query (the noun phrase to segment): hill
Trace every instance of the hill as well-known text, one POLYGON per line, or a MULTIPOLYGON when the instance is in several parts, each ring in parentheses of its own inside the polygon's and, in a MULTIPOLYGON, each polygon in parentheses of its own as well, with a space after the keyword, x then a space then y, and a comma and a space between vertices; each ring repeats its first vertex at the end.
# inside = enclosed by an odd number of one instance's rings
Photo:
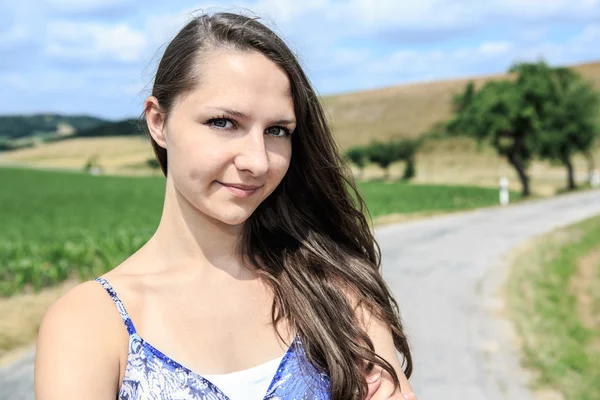
POLYGON ((77 131, 91 129, 107 122, 105 119, 86 115, 65 115, 48 113, 50 114, 16 115, 8 115, 0 116, 0 137, 6 140, 23 138, 31 136, 40 135, 52 136, 57 135, 69 135, 77 131))
POLYGON ((120 121, 105 123, 95 127, 77 132, 74 136, 79 137, 95 137, 118 136, 143 135, 143 132, 138 125, 139 121, 136 119, 127 119, 120 121))
MULTIPOLYGON (((437 123, 448 119, 451 114, 451 102, 453 95, 462 91, 467 83, 472 80, 479 86, 487 81, 507 78, 506 74, 441 81, 416 83, 326 97, 323 101, 332 121, 339 145, 343 148, 358 144, 365 144, 374 139, 387 139, 393 137, 415 137, 424 133, 437 123)), ((578 72, 600 90, 600 61, 572 66, 578 72)))

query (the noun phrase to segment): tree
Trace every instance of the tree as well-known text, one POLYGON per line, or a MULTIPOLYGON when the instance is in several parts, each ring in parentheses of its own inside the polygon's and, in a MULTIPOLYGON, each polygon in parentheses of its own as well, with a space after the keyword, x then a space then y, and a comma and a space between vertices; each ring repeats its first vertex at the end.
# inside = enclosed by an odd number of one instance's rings
POLYGON ((396 151, 394 147, 390 143, 386 143, 375 140, 368 146, 367 150, 367 154, 369 161, 373 162, 380 166, 386 173, 386 179, 389 178, 389 170, 388 168, 390 164, 398 159, 396 151))
POLYGON ((600 108, 600 99, 598 94, 589 83, 585 82, 577 72, 567 68, 558 68, 553 71, 552 81, 553 89, 552 94, 547 100, 546 114, 542 119, 542 132, 540 136, 540 144, 539 153, 540 157, 547 160, 560 162, 567 170, 567 189, 572 190, 576 189, 573 163, 572 158, 577 151, 587 155, 589 163, 591 151, 595 139, 599 136, 598 115, 600 108))
POLYGON ((415 176, 416 172, 415 163, 415 157, 418 150, 423 142, 422 138, 402 138, 400 139, 393 139, 387 142, 373 141, 370 146, 366 149, 368 159, 378 165, 386 171, 386 179, 389 179, 389 165, 396 161, 405 161, 406 165, 401 179, 408 180, 415 176))
POLYGON ((346 150, 345 154, 346 158, 356 165, 359 169, 359 172, 361 175, 366 162, 367 154, 365 147, 359 146, 355 146, 346 150))
POLYGON ((522 185, 522 196, 528 196, 530 192, 527 168, 533 156, 538 155, 544 159, 561 162, 567 169, 568 187, 572 190, 575 186, 572 157, 575 152, 588 152, 599 132, 597 118, 600 103, 597 93, 573 70, 566 68, 551 68, 544 61, 534 63, 516 63, 510 69, 511 79, 487 82, 481 89, 476 90, 473 83, 469 83, 462 94, 457 95, 453 102, 454 115, 447 124, 448 134, 465 135, 475 138, 480 145, 484 141, 491 144, 501 156, 505 157, 516 170, 522 185))
POLYGON ((416 153, 421 146, 423 142, 422 138, 410 139, 412 138, 406 138, 402 139, 398 139, 391 142, 396 161, 397 160, 401 160, 405 162, 405 168, 403 174, 402 179, 407 180, 411 179, 416 175, 415 160, 416 153))
POLYGON ((529 95, 527 85, 521 86, 513 81, 504 80, 487 82, 480 90, 476 91, 472 82, 468 85, 463 93, 456 96, 453 102, 455 115, 448 121, 447 132, 452 135, 465 135, 473 138, 480 144, 487 141, 495 148, 498 154, 504 157, 516 170, 522 185, 522 193, 524 197, 530 195, 529 177, 527 171, 530 162, 537 149, 539 128, 539 123, 534 105, 527 101, 529 95))
POLYGON ((154 157, 152 157, 146 160, 146 166, 152 169, 158 169, 160 168, 160 164, 158 160, 154 157))

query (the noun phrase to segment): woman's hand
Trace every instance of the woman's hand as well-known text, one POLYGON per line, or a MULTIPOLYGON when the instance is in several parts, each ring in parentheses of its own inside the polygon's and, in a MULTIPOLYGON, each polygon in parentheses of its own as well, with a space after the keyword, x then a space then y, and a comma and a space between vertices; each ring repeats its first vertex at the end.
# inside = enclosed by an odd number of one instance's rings
POLYGON ((367 376, 368 388, 368 393, 365 400, 417 400, 415 394, 411 392, 404 393, 397 390, 391 377, 381 368, 375 368, 378 370, 367 376))

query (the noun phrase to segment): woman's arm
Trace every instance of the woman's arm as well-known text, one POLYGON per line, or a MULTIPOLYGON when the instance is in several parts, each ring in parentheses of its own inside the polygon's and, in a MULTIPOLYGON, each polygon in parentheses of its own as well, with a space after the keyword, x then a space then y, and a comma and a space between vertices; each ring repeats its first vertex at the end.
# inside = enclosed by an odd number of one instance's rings
POLYGON ((35 392, 37 400, 61 400, 69 398, 96 400, 114 400, 117 394, 119 374, 118 337, 115 333, 113 316, 119 318, 113 305, 100 298, 102 288, 94 282, 86 282, 74 288, 50 307, 46 312, 40 326, 37 343, 34 371, 35 392))
POLYGON ((370 312, 366 306, 358 304, 356 297, 352 295, 350 291, 345 291, 355 313, 356 318, 359 322, 373 343, 375 353, 392 365, 399 380, 400 386, 400 392, 395 387, 392 376, 376 364, 367 379, 369 392, 365 400, 416 400, 413 390, 408 381, 405 375, 394 344, 391 327, 385 322, 377 318, 370 312))
POLYGON ((363 320, 367 321, 366 330, 368 335, 372 341, 375 349, 375 353, 384 359, 392 365, 399 379, 401 388, 400 392, 394 389, 394 384, 391 375, 376 365, 370 376, 375 377, 381 374, 381 376, 377 382, 369 385, 369 395, 366 400, 393 399, 415 399, 414 395, 410 397, 403 396, 399 393, 406 394, 412 393, 413 391, 404 373, 393 342, 392 332, 389 326, 378 319, 374 318, 363 310, 363 320))

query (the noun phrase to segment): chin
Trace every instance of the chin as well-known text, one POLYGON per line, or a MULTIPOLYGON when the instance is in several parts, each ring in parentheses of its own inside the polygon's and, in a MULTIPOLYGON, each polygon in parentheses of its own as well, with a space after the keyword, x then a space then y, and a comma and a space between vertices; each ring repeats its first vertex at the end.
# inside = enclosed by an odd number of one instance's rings
POLYGON ((222 218, 218 219, 223 223, 232 226, 238 226, 246 222, 247 221, 249 216, 246 216, 242 218, 222 218))
POLYGON ((213 218, 225 224, 233 226, 239 225, 245 223, 249 218, 252 214, 254 210, 249 211, 241 209, 237 209, 230 212, 216 212, 211 215, 213 218))

